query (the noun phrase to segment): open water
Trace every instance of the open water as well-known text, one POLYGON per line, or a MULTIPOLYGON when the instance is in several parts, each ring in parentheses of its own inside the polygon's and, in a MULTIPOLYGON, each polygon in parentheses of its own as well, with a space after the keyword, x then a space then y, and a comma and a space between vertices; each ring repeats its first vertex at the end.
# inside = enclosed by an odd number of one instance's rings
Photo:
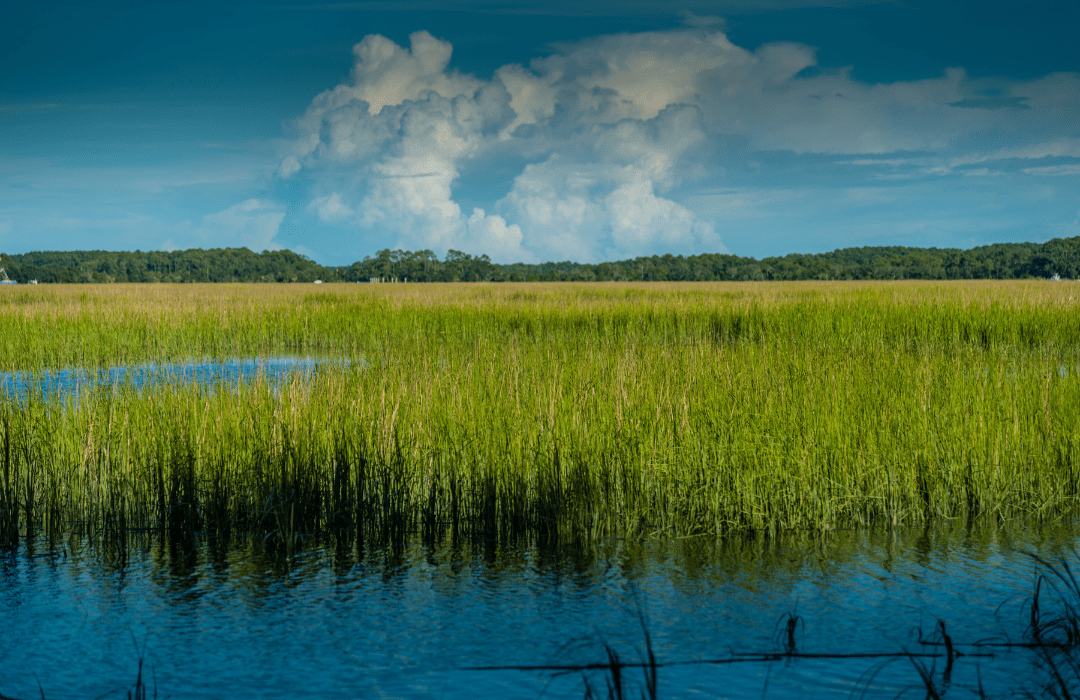
MULTIPOLYGON (((176 698, 542 698, 583 697, 587 679, 607 697, 603 674, 539 669, 476 670, 488 666, 569 666, 606 661, 608 647, 630 662, 644 656, 646 629, 659 664, 657 684, 660 698, 896 697, 907 689, 913 698, 927 696, 911 658, 794 659, 713 664, 734 654, 783 651, 783 616, 797 614, 796 651, 812 653, 925 652, 937 649, 919 644, 941 620, 962 653, 980 651, 972 642, 1022 638, 1038 566, 1030 554, 1075 563, 1076 524, 1052 526, 966 527, 816 534, 643 544, 615 540, 590 547, 543 547, 487 543, 332 549, 311 545, 292 558, 266 552, 257 540, 201 541, 185 548, 147 536, 130 545, 125 559, 109 548, 74 539, 52 544, 29 539, 0 559, 0 695, 23 698, 96 698, 112 692, 122 697, 135 681, 140 658, 150 693, 176 698)), ((938 688, 953 697, 975 696, 980 680, 990 698, 1038 688, 1047 678, 1031 651, 984 647, 994 658, 961 656, 945 682, 942 659, 924 661, 938 688)), ((634 698, 644 690, 640 669, 625 670, 634 698)), ((1041 601, 1044 611, 1052 608, 1052 594, 1041 601)))
POLYGON ((114 366, 93 370, 70 368, 37 372, 0 372, 0 395, 25 401, 29 398, 44 400, 71 397, 77 398, 82 393, 98 387, 130 386, 135 388, 150 387, 159 384, 197 384, 207 386, 251 380, 261 375, 274 383, 297 373, 312 373, 321 365, 332 361, 307 357, 264 357, 221 360, 205 360, 173 363, 149 363, 130 366, 114 366))

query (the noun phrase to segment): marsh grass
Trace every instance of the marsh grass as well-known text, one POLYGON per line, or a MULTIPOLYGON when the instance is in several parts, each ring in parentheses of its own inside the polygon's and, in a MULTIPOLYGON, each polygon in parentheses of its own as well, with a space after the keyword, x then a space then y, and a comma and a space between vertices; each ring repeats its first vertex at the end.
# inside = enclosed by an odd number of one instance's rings
POLYGON ((255 535, 289 553, 311 537, 400 541, 413 536, 543 540, 698 536, 723 533, 909 524, 948 518, 1053 519, 1077 513, 1080 448, 1080 316, 1072 285, 1040 283, 788 284, 522 285, 324 285, 320 287, 140 286, 3 290, 0 317, 6 329, 0 368, 25 371, 190 359, 309 354, 346 360, 291 379, 202 386, 105 386, 65 399, 8 398, 0 402, 0 539, 9 546, 24 536, 72 531, 122 542, 132 530, 153 529, 181 542, 200 536, 255 535))

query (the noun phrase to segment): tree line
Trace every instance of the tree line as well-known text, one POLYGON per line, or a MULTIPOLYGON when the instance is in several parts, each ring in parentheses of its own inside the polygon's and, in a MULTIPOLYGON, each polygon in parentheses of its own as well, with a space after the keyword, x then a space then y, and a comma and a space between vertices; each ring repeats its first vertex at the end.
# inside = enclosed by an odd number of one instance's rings
POLYGON ((969 249, 896 247, 858 247, 817 254, 796 254, 758 259, 727 254, 661 255, 594 264, 566 262, 495 264, 486 255, 474 256, 451 249, 441 261, 430 249, 416 252, 386 249, 348 266, 322 266, 302 255, 286 250, 255 253, 245 248, 193 249, 168 252, 52 251, 0 256, 0 264, 13 281, 46 283, 199 282, 334 282, 405 281, 411 282, 502 281, 681 281, 979 279, 1063 278, 1080 280, 1080 236, 1043 243, 1002 243, 969 249))

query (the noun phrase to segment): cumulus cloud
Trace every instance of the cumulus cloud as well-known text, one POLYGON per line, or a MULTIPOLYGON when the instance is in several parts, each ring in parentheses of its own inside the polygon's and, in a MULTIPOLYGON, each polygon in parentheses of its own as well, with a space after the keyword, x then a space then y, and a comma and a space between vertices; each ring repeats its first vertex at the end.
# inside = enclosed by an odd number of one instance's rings
POLYGON ((349 220, 355 215, 355 211, 350 207, 342 202, 341 196, 337 191, 330 194, 314 199, 310 204, 309 208, 317 212, 319 219, 324 222, 328 222, 337 223, 349 220))
POLYGON ((463 246, 475 250, 485 251, 491 258, 501 260, 514 260, 524 262, 536 262, 535 256, 522 248, 523 235, 519 225, 509 225, 501 216, 495 215, 488 216, 482 208, 475 208, 467 221, 467 239, 463 246))
MULTIPOLYGON (((813 48, 792 42, 767 43, 752 51, 730 42, 719 18, 687 14, 685 29, 597 37, 553 47, 553 52, 526 65, 503 65, 485 80, 451 69, 452 45, 423 31, 412 34, 407 48, 374 34, 354 46, 352 81, 318 95, 296 124, 297 135, 277 169, 282 178, 313 176, 309 209, 323 222, 352 226, 388 246, 487 253, 498 261, 569 258, 584 261, 666 252, 687 253, 725 250, 717 232, 723 221, 695 205, 695 188, 722 183, 728 165, 754 151, 799 155, 837 154, 840 164, 909 167, 911 177, 1009 158, 1051 156, 1080 158, 1071 124, 1080 105, 1080 82, 1074 74, 1056 74, 1028 82, 972 80, 963 69, 950 68, 934 79, 880 84, 861 83, 849 71, 807 72, 817 64, 813 48), (456 189, 476 163, 514 163, 516 175, 488 183, 483 205, 463 212, 456 189), (1009 142, 988 150, 984 143, 1005 133, 1009 142)), ((970 176, 998 172, 990 167, 966 171, 970 176)))
POLYGON ((659 195, 648 170, 637 166, 571 161, 557 155, 542 163, 530 165, 515 180, 513 188, 499 204, 512 213, 511 219, 527 222, 532 247, 545 253, 547 258, 591 260, 632 256, 655 250, 686 252, 702 247, 714 251, 726 251, 711 223, 699 220, 689 209, 659 195))
POLYGON ((401 104, 404 100, 415 99, 431 90, 445 97, 473 94, 481 85, 474 77, 446 72, 453 51, 449 42, 441 41, 424 30, 410 34, 410 50, 406 50, 381 35, 369 35, 352 48, 355 59, 353 70, 354 85, 349 91, 355 97, 368 103, 369 114, 377 115, 384 106, 401 104))
MULTIPOLYGON (((185 239, 198 240, 201 247, 246 247, 256 252, 267 250, 279 250, 283 248, 275 239, 285 215, 285 208, 274 201, 252 198, 215 213, 204 216, 198 226, 187 222, 178 227, 177 233, 185 239)), ((165 249, 178 249, 171 238, 165 244, 165 249)))

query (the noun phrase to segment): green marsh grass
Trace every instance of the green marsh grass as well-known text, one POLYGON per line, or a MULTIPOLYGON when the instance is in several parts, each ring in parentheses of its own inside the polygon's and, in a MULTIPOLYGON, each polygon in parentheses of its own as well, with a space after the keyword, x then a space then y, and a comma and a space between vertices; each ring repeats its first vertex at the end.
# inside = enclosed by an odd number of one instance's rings
POLYGON ((113 539, 132 529, 159 529, 181 539, 203 534, 257 534, 291 552, 308 536, 404 538, 418 532, 488 538, 685 537, 729 532, 883 526, 976 517, 1053 519, 1077 514, 1080 447, 1080 309, 1072 283, 787 283, 729 284, 186 286, 63 287, 2 290, 0 319, 5 329, 0 368, 17 372, 210 358, 286 355, 318 356, 328 361, 312 375, 218 386, 103 387, 58 401, 2 399, 0 410, 0 536, 8 543, 38 531, 55 535, 74 529, 113 539))

